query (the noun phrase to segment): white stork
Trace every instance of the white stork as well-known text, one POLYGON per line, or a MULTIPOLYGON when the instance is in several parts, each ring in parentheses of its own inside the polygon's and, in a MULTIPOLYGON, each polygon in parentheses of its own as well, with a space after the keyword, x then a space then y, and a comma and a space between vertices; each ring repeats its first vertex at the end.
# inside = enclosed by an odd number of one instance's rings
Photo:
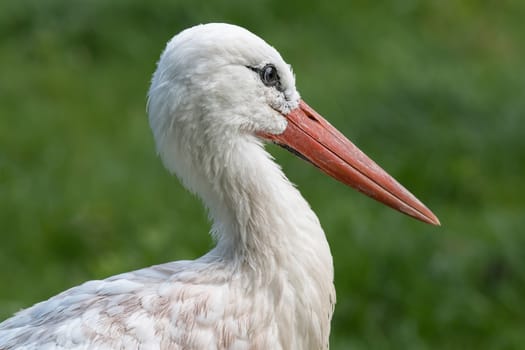
POLYGON ((437 217, 303 101, 296 90, 293 72, 273 47, 245 29, 230 24, 206 24, 190 28, 173 37, 162 54, 149 91, 148 113, 158 152, 166 168, 177 175, 185 186, 201 198, 209 211, 216 245, 209 253, 195 260, 172 262, 85 283, 26 309, 0 324, 0 349, 327 349, 335 296, 332 259, 328 244, 318 219, 307 203, 262 146, 265 140, 279 144, 312 163, 327 174, 396 209, 425 222, 439 225, 437 217))

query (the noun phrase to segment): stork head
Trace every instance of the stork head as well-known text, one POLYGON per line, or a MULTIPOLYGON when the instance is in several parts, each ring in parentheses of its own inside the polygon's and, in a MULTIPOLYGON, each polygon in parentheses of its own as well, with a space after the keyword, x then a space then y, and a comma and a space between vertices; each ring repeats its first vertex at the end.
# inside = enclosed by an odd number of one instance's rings
POLYGON ((150 121, 161 157, 166 149, 164 144, 174 131, 184 130, 184 136, 195 135, 183 129, 191 128, 200 130, 199 138, 206 137, 206 142, 223 141, 224 137, 232 138, 241 134, 253 134, 263 132, 278 134, 283 132, 287 124, 284 116, 299 105, 299 95, 295 87, 295 80, 290 67, 284 62, 279 53, 260 38, 243 28, 229 24, 213 23, 193 27, 185 30, 171 39, 161 57, 150 88, 148 108, 150 121))
POLYGON ((278 52, 263 40, 245 29, 234 25, 215 23, 191 27, 173 37, 162 54, 149 91, 148 112, 158 151, 166 167, 180 177, 190 189, 194 190, 191 178, 199 173, 198 168, 206 167, 206 174, 214 174, 224 165, 215 156, 219 154, 226 155, 240 142, 244 145, 260 147, 262 140, 269 140, 283 146, 306 159, 334 178, 404 213, 429 223, 440 224, 436 216, 318 114, 301 100, 295 86, 295 80, 290 66, 286 64, 278 52))

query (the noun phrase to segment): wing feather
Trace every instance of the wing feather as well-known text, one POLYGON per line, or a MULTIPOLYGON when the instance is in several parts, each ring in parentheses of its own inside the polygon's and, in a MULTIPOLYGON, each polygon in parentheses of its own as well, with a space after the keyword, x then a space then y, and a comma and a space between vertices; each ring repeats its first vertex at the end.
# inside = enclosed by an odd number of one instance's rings
POLYGON ((247 298, 242 286, 232 281, 232 274, 218 267, 208 281, 203 280, 202 269, 210 270, 207 264, 194 262, 170 263, 115 276, 105 280, 89 281, 22 311, 0 324, 0 349, 85 349, 89 348, 154 349, 217 349, 280 348, 274 344, 263 344, 259 347, 254 347, 248 336, 268 331, 268 327, 254 318, 254 301, 247 298))

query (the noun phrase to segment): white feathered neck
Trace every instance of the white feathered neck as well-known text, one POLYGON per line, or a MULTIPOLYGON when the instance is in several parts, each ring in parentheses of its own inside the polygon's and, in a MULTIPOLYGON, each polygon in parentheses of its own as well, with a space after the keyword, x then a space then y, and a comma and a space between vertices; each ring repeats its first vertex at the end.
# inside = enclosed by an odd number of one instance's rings
POLYGON ((187 188, 198 195, 207 207, 212 221, 212 233, 217 242, 216 247, 201 259, 207 262, 218 260, 227 264, 233 273, 249 281, 248 288, 274 288, 276 295, 289 292, 295 304, 293 325, 288 323, 290 310, 275 311, 275 318, 283 322, 282 329, 303 329, 308 334, 304 344, 327 344, 331 318, 335 296, 332 259, 326 238, 317 218, 307 203, 266 151, 256 135, 259 131, 281 133, 287 127, 283 114, 296 107, 299 100, 291 70, 276 51, 259 38, 241 28, 227 25, 208 25, 204 28, 194 27, 191 33, 184 32, 172 39, 160 59, 149 94, 148 112, 158 151, 167 169, 176 174, 187 188), (275 64, 281 75, 282 91, 265 87, 249 67, 261 67, 268 63, 275 64))
MULTIPOLYGON (((222 260, 250 282, 249 288, 275 288, 274 294, 293 293, 296 305, 292 308, 295 320, 292 324, 282 325, 284 329, 303 329, 313 341, 305 340, 305 344, 327 344, 335 295, 332 259, 326 238, 317 218, 304 199, 265 150, 256 135, 259 131, 281 133, 286 127, 286 121, 282 114, 297 106, 299 97, 291 70, 275 49, 251 33, 239 27, 218 24, 194 28, 177 36, 169 43, 159 62, 149 94, 149 117, 159 153, 166 167, 178 176, 186 187, 200 197, 208 209, 217 246, 201 259, 208 261, 222 260), (265 86, 249 67, 261 67, 269 63, 274 64, 279 71, 283 92, 265 86), (319 324, 312 325, 313 320, 325 320, 319 324)), ((285 314, 275 319, 289 320, 285 314)))

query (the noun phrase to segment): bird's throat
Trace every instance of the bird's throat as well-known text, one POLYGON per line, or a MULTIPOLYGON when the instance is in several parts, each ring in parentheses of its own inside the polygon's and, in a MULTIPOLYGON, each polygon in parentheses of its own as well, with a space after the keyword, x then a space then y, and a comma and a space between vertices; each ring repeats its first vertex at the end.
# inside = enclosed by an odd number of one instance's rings
POLYGON ((273 264, 298 263, 294 258, 319 260, 318 263, 326 266, 331 272, 332 266, 331 256, 324 233, 315 214, 296 188, 291 184, 271 157, 258 143, 243 142, 231 149, 220 173, 209 179, 211 189, 204 200, 209 209, 213 223, 212 232, 217 242, 216 249, 221 250, 221 256, 227 256, 243 264, 259 270, 273 264), (318 257, 306 256, 313 254, 318 257))

